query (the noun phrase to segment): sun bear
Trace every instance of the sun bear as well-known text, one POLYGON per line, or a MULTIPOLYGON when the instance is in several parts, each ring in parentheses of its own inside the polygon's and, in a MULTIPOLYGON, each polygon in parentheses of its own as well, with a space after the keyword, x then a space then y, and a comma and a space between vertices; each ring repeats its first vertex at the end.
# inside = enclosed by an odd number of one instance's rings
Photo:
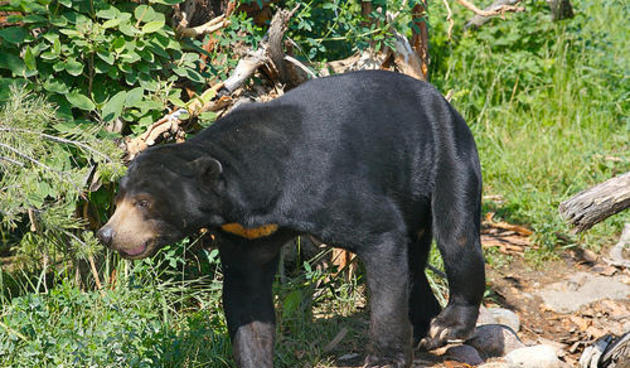
POLYGON ((475 142, 466 122, 432 85, 406 76, 384 71, 362 71, 311 80, 270 102, 242 105, 186 142, 150 148, 133 160, 119 186, 115 213, 97 233, 102 242, 130 260, 150 256, 159 248, 204 228, 215 230, 224 272, 223 305, 238 367, 272 367, 275 324, 272 288, 281 246, 298 235, 309 234, 329 245, 344 248, 356 253, 366 269, 370 311, 369 345, 365 361, 367 367, 410 367, 414 342, 431 349, 472 335, 485 286, 484 265, 480 242, 481 169, 475 142), (448 305, 442 311, 423 273, 433 238, 443 258, 450 291, 448 305))

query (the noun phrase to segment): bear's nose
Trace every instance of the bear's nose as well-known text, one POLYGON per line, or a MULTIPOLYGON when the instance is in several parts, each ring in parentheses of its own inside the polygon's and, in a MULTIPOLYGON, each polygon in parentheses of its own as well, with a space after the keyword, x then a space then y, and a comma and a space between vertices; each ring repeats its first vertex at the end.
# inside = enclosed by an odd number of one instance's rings
POLYGON ((97 233, 98 238, 104 245, 109 246, 111 245, 112 240, 114 233, 110 226, 103 226, 97 233))

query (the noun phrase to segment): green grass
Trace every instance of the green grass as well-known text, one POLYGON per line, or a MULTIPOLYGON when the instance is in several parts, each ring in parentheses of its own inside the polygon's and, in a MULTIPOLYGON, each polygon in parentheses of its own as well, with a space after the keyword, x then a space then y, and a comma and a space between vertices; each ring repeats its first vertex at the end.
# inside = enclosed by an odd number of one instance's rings
MULTIPOLYGON (((444 92, 453 91, 453 104, 470 124, 477 141, 481 157, 486 196, 501 196, 501 201, 485 200, 485 210, 491 210, 509 221, 529 225, 536 231, 536 240, 544 246, 539 254, 548 257, 558 244, 555 232, 566 233, 568 229, 559 216, 557 210, 558 204, 577 192, 620 173, 630 170, 630 41, 625 37, 630 29, 627 20, 630 15, 630 7, 624 1, 573 1, 578 15, 573 19, 556 24, 551 23, 544 1, 525 2, 530 12, 510 15, 507 21, 496 20, 476 33, 467 35, 450 46, 443 37, 436 41, 440 46, 433 71, 433 82, 444 92)), ((616 236, 622 223, 630 218, 626 211, 597 226, 574 242, 598 249, 616 236)), ((442 13, 438 11, 431 19, 433 24, 439 23, 442 13)))
MULTIPOLYGON (((477 32, 462 33, 456 28, 453 41, 446 40, 445 11, 439 1, 430 5, 432 81, 443 93, 453 90, 453 105, 464 115, 477 139, 483 167, 486 200, 483 209, 511 222, 532 226, 542 250, 526 255, 535 264, 557 254, 560 247, 587 246, 596 250, 617 238, 621 223, 630 220, 628 212, 615 216, 567 244, 559 243, 554 234, 569 232, 556 211, 559 203, 578 191, 630 168, 630 25, 630 6, 624 1, 573 1, 578 16, 571 20, 552 25, 544 1, 525 1, 527 13, 506 15, 507 20, 495 19, 477 32)), ((42 293, 39 274, 32 278, 0 274, 0 367, 60 367, 81 366, 118 367, 233 367, 233 363, 220 303, 220 270, 215 253, 188 254, 184 263, 180 254, 167 249, 154 259, 128 264, 114 260, 103 265, 108 276, 114 267, 120 272, 115 286, 104 293, 81 291, 61 271, 55 278, 64 281, 42 293)), ((275 283, 279 322, 275 360, 278 367, 335 367, 335 357, 352 352, 365 352, 367 312, 362 274, 349 283, 304 265, 301 273, 290 273, 286 283, 275 283), (322 350, 344 326, 349 334, 330 353, 322 350)), ((454 19, 460 28, 470 13, 453 3, 454 19)), ((488 253, 490 262, 507 263, 507 259, 488 253)), ((439 257, 433 253, 432 262, 439 265, 439 257)))

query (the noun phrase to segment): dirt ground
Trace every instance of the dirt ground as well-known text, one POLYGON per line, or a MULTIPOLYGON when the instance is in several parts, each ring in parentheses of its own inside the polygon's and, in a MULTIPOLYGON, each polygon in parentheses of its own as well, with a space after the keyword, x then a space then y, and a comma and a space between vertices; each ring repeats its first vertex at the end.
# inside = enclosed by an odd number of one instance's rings
MULTIPOLYGON (((521 250, 527 243, 528 234, 518 234, 521 228, 506 228, 497 230, 497 226, 485 226, 482 241, 484 248, 498 247, 512 258, 499 266, 486 265, 486 277, 491 291, 484 303, 487 308, 506 308, 516 313, 520 319, 519 337, 527 345, 547 344, 558 348, 560 358, 572 367, 576 367, 582 351, 596 340, 607 334, 620 335, 630 330, 630 270, 609 266, 598 256, 591 252, 578 249, 563 251, 558 260, 546 262, 542 268, 536 269, 525 262, 521 250)), ((414 367, 455 368, 466 368, 470 365, 446 360, 435 354, 415 352, 414 367)), ((361 366, 362 353, 350 349, 351 353, 339 354, 333 366, 340 368, 361 366)))

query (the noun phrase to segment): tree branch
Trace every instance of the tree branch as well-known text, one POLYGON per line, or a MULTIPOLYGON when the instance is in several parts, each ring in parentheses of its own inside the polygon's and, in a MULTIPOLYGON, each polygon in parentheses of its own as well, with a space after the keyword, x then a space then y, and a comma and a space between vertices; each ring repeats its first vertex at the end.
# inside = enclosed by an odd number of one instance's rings
POLYGON ((84 149, 94 154, 102 157, 109 162, 113 162, 113 160, 108 156, 100 152, 81 142, 64 138, 58 137, 51 135, 43 133, 20 128, 4 127, 0 125, 0 131, 15 132, 19 132, 33 134, 38 135, 44 138, 60 143, 70 144, 84 149))
POLYGON ((478 8, 473 4, 466 0, 457 0, 461 5, 472 11, 476 14, 483 17, 489 17, 503 14, 507 12, 521 12, 525 10, 523 7, 519 7, 515 5, 503 4, 495 6, 494 5, 482 10, 478 8))
POLYGON ((202 35, 209 34, 214 32, 231 24, 230 20, 226 18, 225 14, 222 15, 211 20, 206 23, 199 26, 187 28, 182 25, 188 22, 185 22, 185 15, 182 19, 183 23, 181 23, 177 26, 176 31, 177 35, 181 37, 196 37, 202 35))
MULTIPOLYGON (((496 0, 495 2, 483 10, 482 12, 486 13, 494 13, 501 9, 502 7, 507 6, 515 6, 522 0, 496 0)), ((464 28, 477 28, 488 22, 491 17, 482 15, 475 14, 467 23, 464 28)), ((519 12, 520 11, 524 11, 524 8, 520 8, 519 12)))

